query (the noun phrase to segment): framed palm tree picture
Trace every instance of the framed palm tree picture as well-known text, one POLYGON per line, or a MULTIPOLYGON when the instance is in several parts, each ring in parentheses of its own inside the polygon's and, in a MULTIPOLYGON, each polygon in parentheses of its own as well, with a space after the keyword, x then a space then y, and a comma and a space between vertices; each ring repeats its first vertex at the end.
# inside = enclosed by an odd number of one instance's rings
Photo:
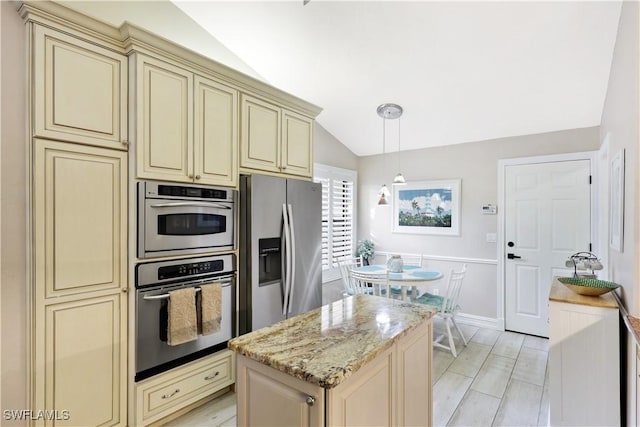
POLYGON ((393 232, 408 233, 446 235, 459 236, 461 179, 456 179, 434 181, 410 182, 405 185, 393 187, 393 232))

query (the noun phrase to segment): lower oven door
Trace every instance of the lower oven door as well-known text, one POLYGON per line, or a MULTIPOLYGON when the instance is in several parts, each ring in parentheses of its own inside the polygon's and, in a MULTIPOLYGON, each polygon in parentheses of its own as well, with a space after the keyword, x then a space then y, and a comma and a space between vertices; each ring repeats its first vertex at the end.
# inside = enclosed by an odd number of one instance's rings
POLYGON ((235 328, 234 322, 235 306, 234 277, 212 279, 209 283, 222 282, 222 319, 219 331, 209 335, 198 335, 196 340, 173 346, 167 345, 167 328, 168 320, 167 316, 168 292, 191 286, 197 286, 208 283, 203 282, 197 284, 181 284, 140 289, 136 290, 136 381, 143 379, 192 360, 202 353, 206 354, 208 349, 213 351, 215 346, 226 347, 226 342, 233 337, 235 328))

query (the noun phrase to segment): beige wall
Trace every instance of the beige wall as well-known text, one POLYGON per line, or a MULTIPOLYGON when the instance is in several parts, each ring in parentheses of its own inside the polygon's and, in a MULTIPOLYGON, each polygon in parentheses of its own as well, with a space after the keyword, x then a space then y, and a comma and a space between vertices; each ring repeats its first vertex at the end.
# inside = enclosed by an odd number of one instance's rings
MULTIPOLYGON (((640 253, 640 198, 638 194, 640 174, 638 170, 640 133, 639 129, 640 97, 640 9, 638 3, 626 1, 623 3, 610 74, 610 78, 601 123, 601 138, 609 140, 609 159, 621 149, 625 149, 625 198, 624 221, 624 248, 622 253, 609 249, 610 280, 622 285, 621 295, 625 306, 633 316, 640 316, 640 263, 637 258, 640 253)), ((636 382, 635 357, 635 342, 630 333, 625 333, 627 348, 625 358, 627 362, 626 407, 627 425, 638 425, 635 415, 638 402, 638 391, 635 386, 636 382)))
POLYGON ((638 223, 640 198, 638 196, 639 185, 638 158, 639 151, 638 146, 640 137, 638 120, 639 110, 639 86, 638 81, 640 77, 639 54, 639 30, 638 2, 624 2, 621 14, 620 22, 601 125, 601 138, 609 137, 609 156, 610 160, 620 149, 625 149, 625 199, 624 222, 624 245, 623 252, 609 249, 610 279, 624 286, 622 294, 625 304, 632 314, 640 315, 640 293, 637 289, 640 276, 638 258, 640 240, 638 223))
POLYGON ((337 139, 319 124, 317 122, 314 127, 314 162, 346 169, 357 170, 358 166, 358 157, 353 153, 337 139))
MULTIPOLYGON (((461 178, 461 203, 460 236, 443 236, 391 233, 392 215, 390 206, 378 206, 376 193, 384 182, 391 189, 391 182, 397 170, 397 153, 364 157, 360 159, 359 176, 359 194, 358 239, 370 238, 375 242, 377 250, 406 253, 422 253, 426 255, 460 257, 495 261, 497 257, 497 243, 486 243, 486 233, 497 233, 497 215, 482 215, 480 207, 484 204, 497 204, 498 174, 498 160, 502 159, 597 150, 600 144, 598 127, 498 139, 494 140, 403 152, 401 156, 401 170, 407 181, 436 180, 455 178, 461 178)), ((470 263, 468 277, 474 278, 465 282, 465 290, 460 302, 464 313, 493 319, 497 318, 497 267, 495 263, 470 263)), ((451 262, 439 263, 431 261, 432 265, 447 272, 452 266, 451 262)))
POLYGON ((26 147, 25 138, 26 116, 26 77, 25 56, 26 50, 24 24, 16 11, 14 2, 0 1, 0 41, 1 91, 0 120, 2 124, 0 132, 0 192, 2 196, 0 208, 0 235, 2 251, 0 255, 0 285, 1 317, 0 323, 1 379, 1 409, 28 409, 26 367, 28 362, 26 332, 27 323, 26 270, 26 147))

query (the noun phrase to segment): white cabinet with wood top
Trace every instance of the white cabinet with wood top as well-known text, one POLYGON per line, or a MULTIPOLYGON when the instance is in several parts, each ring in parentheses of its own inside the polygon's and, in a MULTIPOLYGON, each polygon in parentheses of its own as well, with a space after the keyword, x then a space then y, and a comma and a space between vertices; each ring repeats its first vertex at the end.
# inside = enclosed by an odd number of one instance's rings
POLYGON ((101 45, 86 35, 81 38, 70 35, 70 31, 58 31, 52 28, 34 24, 32 28, 33 64, 33 124, 34 136, 62 140, 123 150, 127 150, 127 56, 101 45))
POLYGON ((619 324, 619 311, 617 302, 612 294, 607 294, 597 297, 580 295, 568 289, 558 281, 554 279, 550 294, 549 384, 550 402, 550 421, 552 426, 618 426, 621 422, 620 397, 619 324))
POLYGON ((313 120, 310 118, 249 95, 242 95, 240 163, 241 168, 251 169, 275 173, 308 177, 312 177, 313 151, 313 120))
POLYGON ((237 146, 238 124, 237 115, 238 91, 214 80, 195 74, 188 69, 160 59, 137 53, 132 58, 131 66, 135 68, 136 81, 133 90, 136 107, 137 176, 141 178, 214 185, 235 186, 237 181, 237 146))
POLYGON ((127 152, 37 139, 34 143, 33 180, 33 329, 34 381, 33 408, 53 410, 68 410, 71 418, 60 425, 126 425, 127 354, 127 152))

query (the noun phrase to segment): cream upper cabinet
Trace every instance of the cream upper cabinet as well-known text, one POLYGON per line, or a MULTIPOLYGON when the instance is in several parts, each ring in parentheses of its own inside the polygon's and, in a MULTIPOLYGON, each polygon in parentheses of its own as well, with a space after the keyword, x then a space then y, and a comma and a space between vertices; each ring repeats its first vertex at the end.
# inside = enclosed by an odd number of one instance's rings
POLYGON ((313 120, 302 115, 287 110, 265 101, 245 94, 242 98, 240 164, 242 168, 307 177, 312 177, 313 151, 313 120))
POLYGON ((126 425, 127 355, 127 152, 37 139, 34 143, 33 174, 33 325, 34 331, 33 350, 33 408, 68 410, 70 419, 57 421, 55 425, 126 425))
POLYGON ((135 94, 136 103, 137 177, 191 183, 235 186, 237 177, 237 104, 238 94, 236 90, 212 80, 197 75, 186 69, 146 55, 135 54, 136 75, 135 94))
POLYGON ((195 104, 195 119, 194 132, 195 136, 194 159, 194 175, 196 183, 232 186, 237 184, 238 144, 238 92, 234 89, 206 78, 196 75, 195 80, 196 95, 195 104))
POLYGON ((124 150, 127 150, 127 56, 97 45, 89 39, 80 39, 54 29, 34 24, 32 37, 33 43, 33 131, 35 136, 124 150))

